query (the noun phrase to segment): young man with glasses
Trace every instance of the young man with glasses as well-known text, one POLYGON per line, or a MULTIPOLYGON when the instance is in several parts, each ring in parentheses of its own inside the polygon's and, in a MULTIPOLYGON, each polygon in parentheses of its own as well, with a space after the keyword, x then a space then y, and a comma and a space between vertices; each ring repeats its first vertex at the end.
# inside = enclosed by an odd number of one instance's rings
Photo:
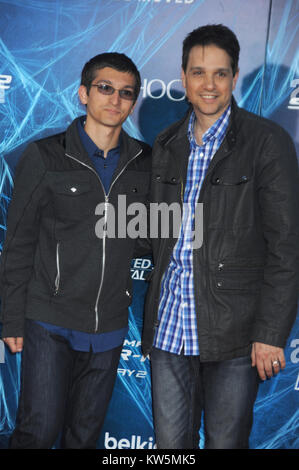
POLYGON ((99 239, 95 230, 97 219, 96 206, 107 203, 105 217, 110 204, 117 210, 118 195, 125 195, 127 204, 145 201, 149 183, 150 147, 128 135, 121 126, 133 111, 140 89, 140 75, 134 63, 125 54, 105 53, 93 57, 83 68, 79 93, 80 100, 86 107, 86 115, 75 119, 65 132, 30 143, 16 169, 14 191, 8 214, 7 233, 1 261, 3 339, 13 353, 23 350, 21 391, 16 427, 11 440, 11 448, 51 448, 61 431, 61 448, 95 448, 112 392, 122 345, 128 329, 128 307, 131 301, 130 263, 136 246, 136 240, 127 236, 120 238, 109 237, 104 227, 103 234, 99 239))

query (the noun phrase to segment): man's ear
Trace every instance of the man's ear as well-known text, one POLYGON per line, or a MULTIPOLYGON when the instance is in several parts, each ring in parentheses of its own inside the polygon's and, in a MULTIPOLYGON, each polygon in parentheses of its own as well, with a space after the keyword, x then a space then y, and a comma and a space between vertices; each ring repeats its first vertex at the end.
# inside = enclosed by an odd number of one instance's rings
POLYGON ((233 87, 232 89, 234 90, 236 86, 237 81, 239 76, 239 68, 238 68, 233 78, 233 87))
POLYGON ((88 101, 88 96, 86 87, 83 85, 81 85, 78 90, 79 99, 83 105, 86 105, 88 101))
POLYGON ((131 111, 130 109, 130 114, 132 114, 135 108, 137 101, 135 101, 135 102, 132 106, 131 111))
POLYGON ((181 69, 181 78, 183 87, 186 88, 186 77, 185 73, 183 69, 181 69))

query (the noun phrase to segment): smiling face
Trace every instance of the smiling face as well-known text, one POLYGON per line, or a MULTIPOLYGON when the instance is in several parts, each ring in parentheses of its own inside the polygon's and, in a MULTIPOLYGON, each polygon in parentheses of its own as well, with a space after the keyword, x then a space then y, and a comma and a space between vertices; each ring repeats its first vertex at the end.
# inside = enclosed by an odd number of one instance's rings
MULTIPOLYGON (((107 95, 101 94, 96 86, 91 86, 88 94, 85 85, 81 85, 79 89, 79 96, 82 104, 86 105, 87 115, 86 123, 87 122, 89 126, 95 127, 102 126, 116 129, 120 129, 123 123, 132 112, 135 104, 134 101, 127 100, 120 97, 118 91, 116 91, 111 95, 107 95)), ((116 89, 126 89, 135 91, 135 77, 131 74, 127 72, 121 72, 115 69, 108 67, 106 67, 97 71, 91 85, 96 85, 100 83, 108 84, 112 86, 116 89)))
POLYGON ((238 72, 233 76, 230 56, 222 49, 213 44, 205 46, 194 46, 190 51, 186 71, 182 71, 182 83, 185 88, 188 99, 193 106, 197 119, 204 119, 209 120, 211 124, 218 119, 231 102, 232 92, 234 90, 238 77, 238 72))

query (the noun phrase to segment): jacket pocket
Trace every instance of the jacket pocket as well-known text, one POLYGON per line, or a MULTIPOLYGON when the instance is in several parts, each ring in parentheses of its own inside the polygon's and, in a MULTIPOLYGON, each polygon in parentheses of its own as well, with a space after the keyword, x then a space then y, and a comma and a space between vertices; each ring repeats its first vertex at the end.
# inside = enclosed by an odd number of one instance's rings
POLYGON ((172 173, 168 171, 162 170, 160 171, 158 170, 153 173, 153 178, 155 182, 160 183, 172 185, 176 185, 180 183, 181 180, 182 179, 175 174, 172 174, 172 173))
POLYGON ((209 223, 211 227, 223 227, 229 230, 232 228, 243 227, 248 227, 256 225, 256 205, 257 195, 255 189, 254 180, 252 170, 236 168, 237 169, 227 168, 220 168, 214 172, 210 180, 209 190, 210 216, 209 223))
POLYGON ((56 193, 59 194, 72 197, 72 198, 77 197, 90 191, 91 189, 89 184, 88 183, 84 183, 78 182, 80 183, 64 183, 59 185, 58 183, 56 186, 56 193))
POLYGON ((52 174, 49 184, 51 189, 55 212, 60 221, 77 220, 83 220, 86 216, 94 214, 99 197, 98 197, 90 180, 85 173, 83 176, 74 174, 76 172, 62 172, 62 174, 52 174))
POLYGON ((133 199, 137 199, 143 200, 148 193, 150 178, 148 172, 142 172, 130 170, 127 170, 120 178, 119 190, 119 194, 124 194, 128 197, 133 199))
POLYGON ((237 164, 235 167, 232 167, 219 165, 219 167, 215 169, 211 177, 211 184, 214 186, 238 186, 243 185, 248 183, 252 180, 253 176, 253 169, 243 165, 239 167, 237 164))
POLYGON ((215 277, 216 290, 243 291, 253 292, 260 290, 263 278, 264 266, 259 260, 244 260, 242 261, 221 261, 218 263, 215 277))
POLYGON ((151 182, 151 188, 150 201, 157 203, 164 203, 168 204, 177 203, 183 204, 184 192, 184 184, 182 178, 175 173, 164 169, 157 169, 152 173, 151 182))
POLYGON ((214 185, 221 186, 238 186, 250 182, 251 178, 251 177, 247 175, 231 176, 232 177, 226 176, 220 176, 214 175, 211 180, 211 184, 214 185))

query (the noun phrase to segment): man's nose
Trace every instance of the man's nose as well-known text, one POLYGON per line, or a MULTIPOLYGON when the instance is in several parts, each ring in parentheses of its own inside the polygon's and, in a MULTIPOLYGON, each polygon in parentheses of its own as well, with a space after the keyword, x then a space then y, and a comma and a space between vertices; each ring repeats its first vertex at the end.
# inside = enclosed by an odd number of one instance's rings
POLYGON ((112 95, 110 95, 110 97, 111 103, 115 105, 118 105, 121 99, 118 91, 116 89, 112 95))
POLYGON ((206 74, 205 79, 204 85, 206 89, 211 90, 215 88, 215 80, 213 75, 207 75, 206 74))

